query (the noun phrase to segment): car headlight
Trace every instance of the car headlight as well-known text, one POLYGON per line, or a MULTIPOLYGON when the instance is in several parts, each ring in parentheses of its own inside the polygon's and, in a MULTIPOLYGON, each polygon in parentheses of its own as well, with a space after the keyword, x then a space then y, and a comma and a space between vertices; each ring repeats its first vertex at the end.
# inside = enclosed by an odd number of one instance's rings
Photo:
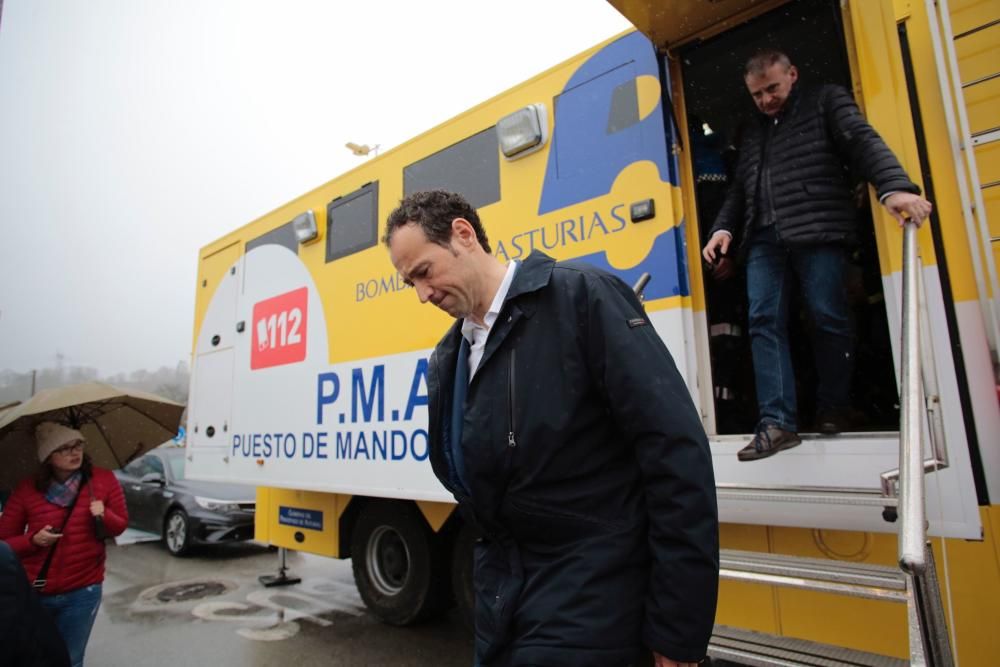
POLYGON ((196 496, 195 501, 198 505, 210 511, 223 513, 228 512, 239 511, 239 506, 237 503, 223 500, 220 500, 196 496))

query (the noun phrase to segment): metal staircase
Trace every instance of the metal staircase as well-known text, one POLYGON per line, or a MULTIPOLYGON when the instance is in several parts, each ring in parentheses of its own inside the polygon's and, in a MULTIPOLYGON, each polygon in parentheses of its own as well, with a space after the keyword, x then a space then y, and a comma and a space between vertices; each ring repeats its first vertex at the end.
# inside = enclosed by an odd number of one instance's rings
MULTIPOLYGON (((899 468, 882 475, 884 498, 877 500, 865 494, 839 494, 843 502, 882 503, 890 519, 899 518, 898 567, 894 567, 724 549, 720 555, 720 575, 721 579, 902 603, 907 607, 910 661, 797 639, 716 626, 709 649, 711 657, 762 667, 790 667, 795 665, 831 667, 835 665, 947 667, 954 665, 934 561, 926 536, 924 473, 947 467, 947 453, 937 409, 937 386, 932 360, 920 358, 930 354, 929 346, 921 347, 921 288, 915 223, 904 225, 903 243, 901 393, 899 468), (932 457, 925 462, 922 451, 922 431, 925 417, 930 425, 932 457)), ((807 495, 832 494, 832 490, 812 490, 807 495)))

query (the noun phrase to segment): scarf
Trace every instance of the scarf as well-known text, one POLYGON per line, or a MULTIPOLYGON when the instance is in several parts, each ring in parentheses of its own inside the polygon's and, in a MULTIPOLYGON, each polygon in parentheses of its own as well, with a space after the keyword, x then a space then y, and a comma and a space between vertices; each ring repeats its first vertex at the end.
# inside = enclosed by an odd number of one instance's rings
POLYGON ((49 502, 61 507, 68 507, 78 493, 80 489, 82 478, 82 473, 79 470, 68 477, 65 482, 61 482, 54 480, 51 482, 46 493, 46 500, 49 502))

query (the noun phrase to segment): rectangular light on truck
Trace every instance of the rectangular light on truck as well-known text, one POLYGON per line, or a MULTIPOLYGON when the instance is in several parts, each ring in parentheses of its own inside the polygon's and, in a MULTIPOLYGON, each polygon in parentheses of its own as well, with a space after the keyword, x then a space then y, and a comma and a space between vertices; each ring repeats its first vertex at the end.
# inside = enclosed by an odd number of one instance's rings
POLYGON ((501 150, 505 157, 509 159, 514 159, 539 150, 544 144, 547 139, 547 124, 546 109, 543 104, 532 104, 502 118, 497 123, 496 128, 501 150))
POLYGON ((318 229, 313 211, 308 210, 295 217, 292 221, 292 225, 297 239, 300 244, 303 244, 318 238, 318 229))

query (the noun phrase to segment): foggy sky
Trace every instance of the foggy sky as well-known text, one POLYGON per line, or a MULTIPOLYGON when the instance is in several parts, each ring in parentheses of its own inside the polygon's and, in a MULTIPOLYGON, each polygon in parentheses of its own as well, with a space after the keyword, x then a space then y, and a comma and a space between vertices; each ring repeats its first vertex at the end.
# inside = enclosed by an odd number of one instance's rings
POLYGON ((171 366, 190 357, 198 248, 359 164, 344 145, 347 141, 392 147, 630 26, 605 0, 454 0, 353 2, 248 0, 4 0, 0 37, 0 367, 21 371, 55 365, 58 352, 66 365, 95 367, 104 373, 171 366))

